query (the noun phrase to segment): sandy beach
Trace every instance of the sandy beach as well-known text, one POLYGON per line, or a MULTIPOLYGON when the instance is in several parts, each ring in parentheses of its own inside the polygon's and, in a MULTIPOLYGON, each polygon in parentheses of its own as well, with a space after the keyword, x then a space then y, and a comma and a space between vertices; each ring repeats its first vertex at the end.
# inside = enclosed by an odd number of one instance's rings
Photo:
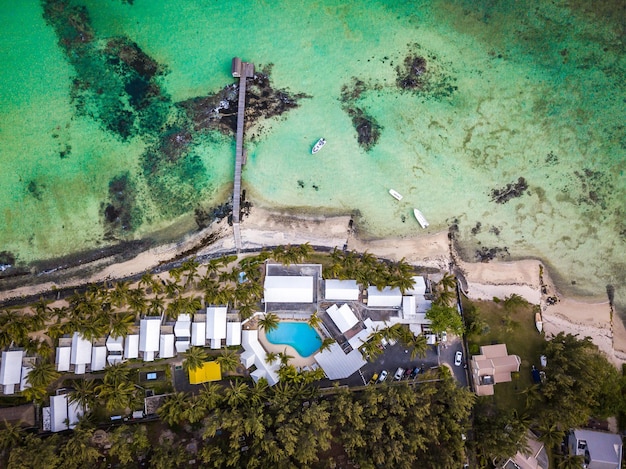
MULTIPOLYGON (((241 223, 242 246, 245 251, 280 245, 309 243, 313 246, 340 249, 347 244, 348 249, 362 252, 367 251, 379 257, 397 260, 404 258, 407 262, 420 266, 446 270, 455 265, 462 273, 467 284, 467 297, 475 299, 503 298, 515 293, 532 303, 541 305, 545 332, 548 337, 561 331, 591 337, 594 343, 617 365, 626 362, 626 330, 620 320, 614 321, 608 301, 564 297, 558 293, 545 267, 537 260, 523 260, 508 262, 471 263, 460 260, 449 240, 447 232, 429 234, 416 238, 400 238, 363 240, 351 234, 349 216, 318 217, 303 217, 256 208, 241 223), (549 306, 545 300, 549 297, 559 298, 556 304, 549 306)), ((223 220, 200 232, 187 236, 179 242, 152 248, 127 261, 103 266, 90 275, 71 277, 61 282, 50 281, 0 292, 0 300, 37 294, 53 288, 62 288, 135 275, 176 258, 182 254, 194 250, 207 236, 212 235, 214 240, 210 245, 192 251, 199 256, 231 252, 235 250, 231 227, 223 220)))

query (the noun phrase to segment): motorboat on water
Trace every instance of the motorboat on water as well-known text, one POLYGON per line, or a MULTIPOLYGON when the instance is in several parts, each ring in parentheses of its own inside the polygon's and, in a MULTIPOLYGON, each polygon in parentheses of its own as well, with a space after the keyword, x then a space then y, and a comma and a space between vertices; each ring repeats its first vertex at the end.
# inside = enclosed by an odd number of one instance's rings
POLYGON ((318 153, 321 149, 326 143, 326 141, 324 138, 320 138, 315 144, 312 149, 310 153, 314 154, 318 153))
POLYGON ((389 189, 389 194, 397 200, 400 201, 403 199, 403 196, 393 189, 389 189))
POLYGON ((427 228, 429 225, 429 223, 424 216, 421 211, 414 207, 413 212, 415 217, 420 225, 423 229, 427 228))

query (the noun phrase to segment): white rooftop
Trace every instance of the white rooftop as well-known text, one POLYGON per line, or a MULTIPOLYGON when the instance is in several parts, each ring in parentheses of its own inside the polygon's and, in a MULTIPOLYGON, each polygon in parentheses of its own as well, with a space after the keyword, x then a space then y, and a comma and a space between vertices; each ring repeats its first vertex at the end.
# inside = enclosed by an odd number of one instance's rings
POLYGON ((266 378, 270 386, 272 386, 278 382, 279 378, 277 372, 279 365, 278 360, 270 365, 265 359, 266 355, 266 351, 260 343, 258 339, 258 330, 242 330, 242 345, 246 353, 251 352, 254 356, 254 364, 257 368, 256 373, 251 375, 256 382, 261 377, 266 378))
POLYGON ((92 372, 96 371, 100 371, 104 369, 106 365, 107 348, 104 346, 95 346, 92 348, 91 367, 92 372))
POLYGON ((266 276, 264 286, 264 295, 265 303, 313 303, 314 281, 314 277, 310 276, 266 276))
POLYGON ((77 369, 84 369, 84 365, 90 364, 91 362, 92 342, 82 337, 79 332, 74 332, 72 339, 70 360, 70 364, 77 365, 77 369))
POLYGON ((382 291, 375 286, 370 286, 368 289, 368 306, 373 307, 400 307, 402 303, 402 294, 399 288, 384 287, 382 291))
POLYGON ((190 339, 189 337, 185 337, 183 338, 176 338, 175 342, 175 346, 176 354, 184 353, 185 352, 189 349, 190 345, 190 339))
POLYGON ((67 346, 62 347, 56 347, 56 355, 55 359, 56 367, 57 371, 62 372, 66 372, 70 370, 70 363, 71 347, 67 346))
POLYGON ((175 324, 174 329, 174 333, 176 337, 190 337, 191 333, 190 334, 191 324, 191 315, 187 314, 180 314, 175 324))
POLYGON ((68 416, 68 406, 67 395, 62 395, 50 396, 51 430, 53 432, 60 432, 69 428, 67 424, 68 416))
POLYGON ((207 307, 206 314, 206 338, 210 340, 220 340, 226 338, 226 324, 227 306, 213 306, 207 307))
POLYGON ((0 383, 4 388, 4 394, 13 394, 14 392, 15 385, 20 384, 22 372, 22 362, 24 351, 22 350, 14 350, 10 351, 2 351, 2 360, 0 364, 0 383))
POLYGON ((329 279, 325 281, 325 299, 333 301, 339 300, 348 301, 358 301, 360 290, 356 280, 345 280, 329 279))
POLYGON ((161 334, 160 338, 159 357, 162 358, 172 358, 176 355, 174 347, 175 338, 175 334, 161 334))
POLYGON ((328 349, 318 353, 314 356, 315 360, 322 368, 329 379, 333 380, 347 378, 356 372, 367 363, 364 359, 359 350, 355 348, 348 354, 344 353, 340 345, 335 342, 328 349))
POLYGON ((205 346, 206 340, 206 322, 193 322, 191 325, 191 345, 196 346, 205 346))
POLYGON ((412 277, 414 284, 412 288, 405 291, 405 295, 424 295, 426 291, 426 285, 425 280, 423 276, 414 276, 412 277))
POLYGON ((131 334, 126 337, 125 341, 124 358, 127 359, 134 359, 138 358, 139 354, 139 334, 131 334))
POLYGON ((31 387, 30 383, 28 382, 27 378, 32 369, 33 368, 31 368, 27 366, 23 366, 22 369, 22 375, 20 385, 20 391, 24 391, 26 389, 31 387))
POLYGON ((152 317, 147 317, 140 320, 139 347, 139 352, 159 352, 159 338, 160 334, 161 318, 157 316, 152 317))
POLYGON ((352 310, 347 304, 343 304, 339 309, 334 303, 330 308, 327 309, 327 312, 331 318, 342 334, 350 329, 358 323, 358 320, 352 310))
POLYGON ((122 337, 114 337, 110 335, 107 339, 106 342, 106 346, 108 351, 113 352, 123 352, 123 344, 124 338, 122 337))
POLYGON ((241 322, 227 322, 226 346, 234 346, 241 345, 241 334, 242 326, 241 322))

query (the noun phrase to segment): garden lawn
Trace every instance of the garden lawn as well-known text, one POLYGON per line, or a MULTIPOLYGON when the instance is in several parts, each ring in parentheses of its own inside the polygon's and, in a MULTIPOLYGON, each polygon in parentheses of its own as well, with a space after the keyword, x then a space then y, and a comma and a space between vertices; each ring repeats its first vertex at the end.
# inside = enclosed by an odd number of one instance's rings
POLYGON ((502 383, 495 385, 494 400, 497 407, 501 409, 516 409, 520 413, 524 412, 526 401, 526 395, 524 391, 532 385, 531 366, 540 367, 540 360, 541 350, 545 341, 544 336, 537 331, 534 319, 534 310, 532 305, 519 305, 508 310, 504 306, 504 302, 484 301, 474 301, 464 300, 463 305, 466 310, 471 303, 476 306, 479 317, 489 326, 487 331, 481 334, 473 334, 467 336, 470 355, 479 354, 479 346, 500 343, 506 344, 508 353, 518 355, 521 359, 521 365, 519 374, 513 374, 513 381, 508 383, 502 383))

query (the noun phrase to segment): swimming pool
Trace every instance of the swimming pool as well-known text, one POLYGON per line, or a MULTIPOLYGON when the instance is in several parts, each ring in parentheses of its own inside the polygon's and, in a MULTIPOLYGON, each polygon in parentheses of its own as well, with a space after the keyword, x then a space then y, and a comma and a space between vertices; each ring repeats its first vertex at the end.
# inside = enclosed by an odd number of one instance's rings
POLYGON ((318 350, 322 342, 318 334, 310 325, 305 322, 280 322, 277 329, 271 331, 266 333, 267 340, 271 343, 277 345, 288 345, 294 347, 300 356, 307 357, 311 355, 318 350))

